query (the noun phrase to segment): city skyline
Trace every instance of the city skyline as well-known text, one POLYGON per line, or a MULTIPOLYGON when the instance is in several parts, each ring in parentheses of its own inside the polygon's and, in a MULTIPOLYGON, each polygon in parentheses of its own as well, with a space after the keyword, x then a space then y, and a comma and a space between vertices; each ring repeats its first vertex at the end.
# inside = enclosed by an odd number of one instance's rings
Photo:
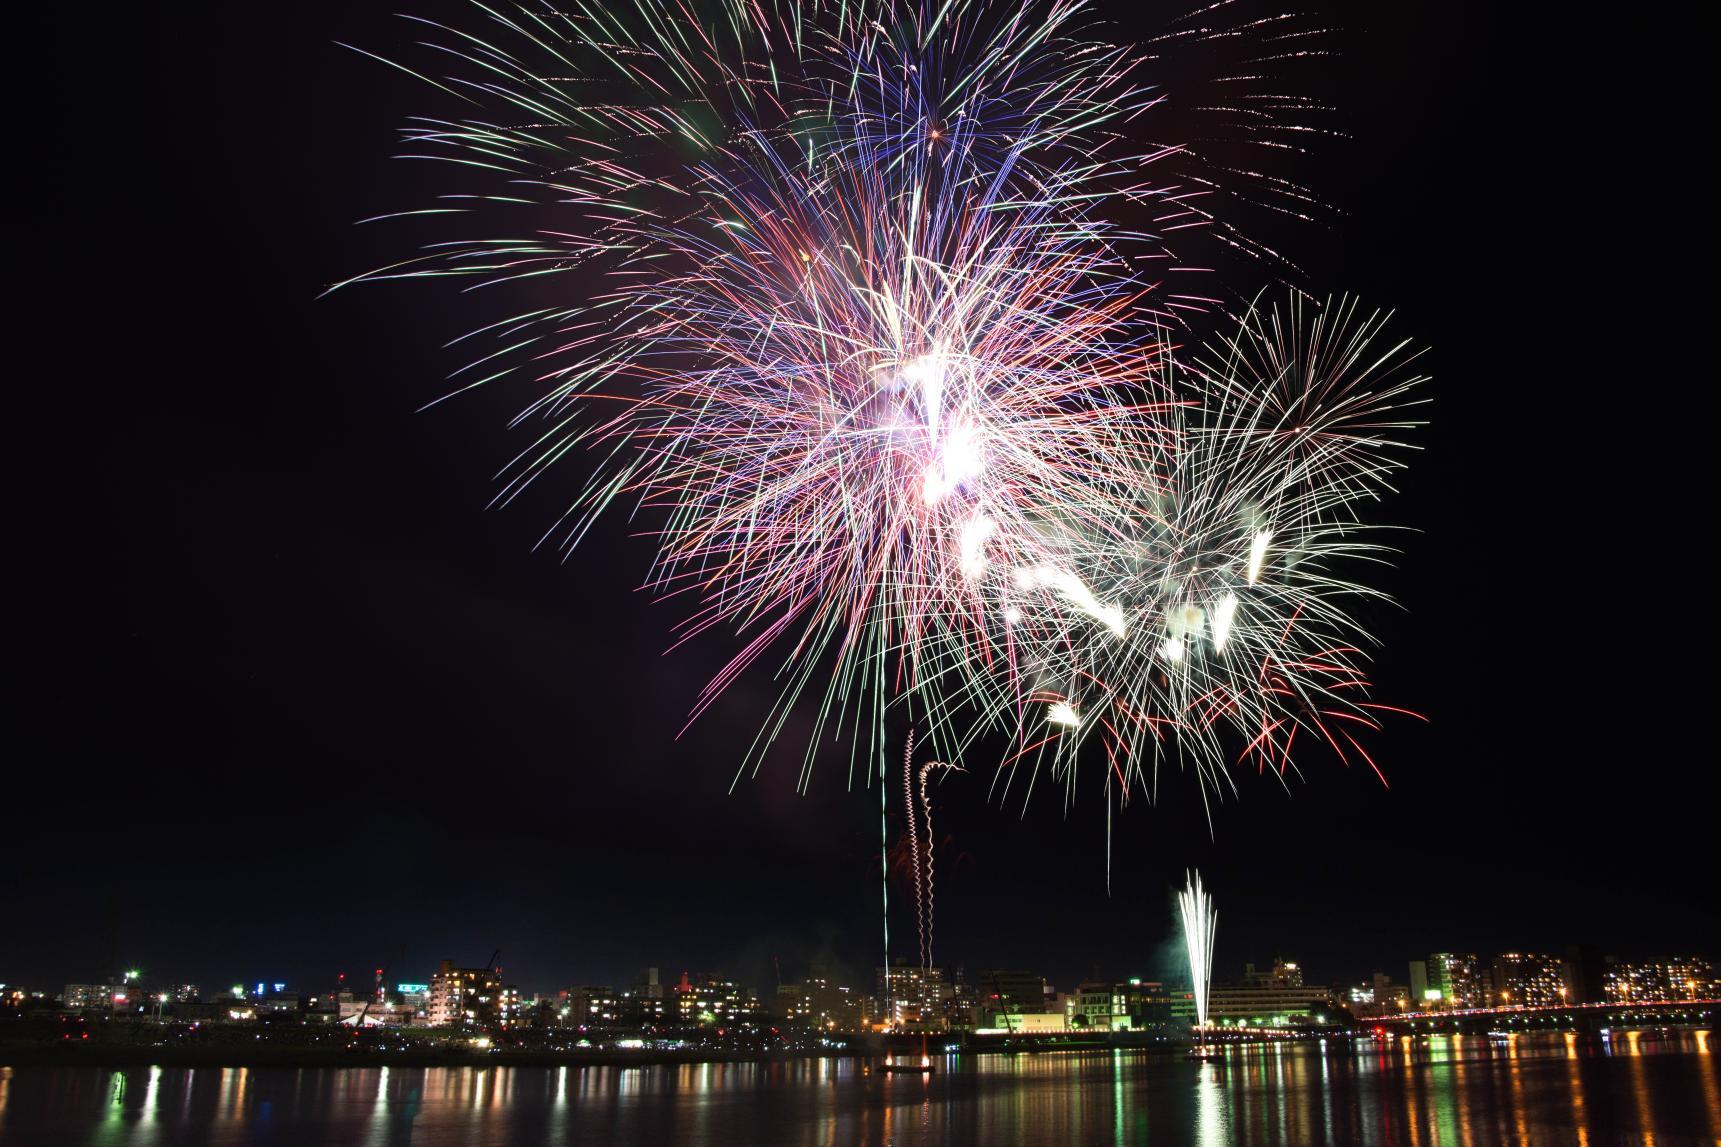
MULTIPOLYGON (((1234 987, 1281 980, 1288 971, 1295 985, 1333 989, 1335 999, 1373 985, 1407 995, 1412 1003, 1477 1006, 1515 1002, 1537 1006, 1565 1001, 1569 985, 1588 980, 1588 985, 1570 989, 1572 996, 1615 997, 1617 976, 1626 976, 1620 997, 1630 998, 1630 980, 1644 969, 1688 964, 1709 969, 1698 976, 1705 991, 1716 986, 1713 958, 1705 951, 1685 949, 1625 957, 1589 944, 1570 944, 1557 949, 1518 949, 1488 954, 1455 950, 1375 960, 1369 972, 1352 975, 1312 967, 1280 950, 1270 957, 1217 962, 1213 986, 1234 987)), ((870 966, 826 956, 793 963, 773 959, 767 980, 758 980, 724 965, 669 964, 647 960, 633 965, 625 974, 585 975, 578 972, 550 976, 544 983, 528 982, 508 971, 504 951, 495 951, 490 966, 500 979, 534 997, 577 983, 622 990, 649 971, 654 976, 722 975, 762 996, 784 985, 822 978, 859 990, 889 969, 892 977, 919 978, 921 966, 894 953, 889 964, 870 966)), ((263 992, 266 987, 310 997, 345 991, 363 996, 372 982, 366 974, 345 970, 303 980, 251 979, 265 961, 229 961, 226 976, 196 977, 176 968, 154 969, 137 963, 86 979, 94 983, 170 985, 175 992, 195 994, 196 985, 235 984, 235 993, 263 992)), ((1190 968, 1182 953, 1171 953, 1167 964, 1154 958, 1123 967, 1089 966, 1078 974, 1061 976, 1025 967, 1020 970, 1041 980, 1049 990, 1091 981, 1141 979, 1188 988, 1190 968)), ((997 960, 954 961, 926 971, 949 982, 978 980, 1007 966, 997 960)), ((428 973, 422 965, 374 968, 377 989, 428 973)), ((14 975, 0 987, 42 993, 44 986, 75 985, 80 979, 49 979, 28 983, 14 975)), ((460 959, 445 956, 431 965, 466 967, 460 959)))
POLYGON ((879 1033, 934 1030, 983 1036, 1118 1031, 1180 1038, 1191 1023, 1218 1029, 1348 1026, 1487 1013, 1506 1016, 1654 1005, 1713 1004, 1721 995, 1713 961, 1688 957, 1622 963, 1577 946, 1564 957, 1510 952, 1494 957, 1490 971, 1474 954, 1437 953, 1409 962, 1407 984, 1380 970, 1363 984, 1325 983, 1283 958, 1207 985, 1191 981, 1189 968, 1162 978, 1101 976, 1097 968, 1077 984, 1062 984, 1026 969, 878 967, 870 991, 839 970, 814 965, 763 988, 714 970, 663 975, 659 966, 642 967, 622 985, 572 981, 549 991, 520 988, 497 961, 475 968, 444 959, 425 981, 403 982, 377 967, 373 978, 342 976, 321 988, 265 980, 219 988, 154 977, 137 968, 95 983, 68 983, 58 992, 0 982, 0 1007, 19 1017, 48 1009, 106 1019, 152 1019, 157 1023, 247 1023, 263 1018, 403 1028, 458 1028, 503 1036, 513 1027, 601 1033, 614 1042, 643 1031, 655 1038, 675 1030, 703 1029, 719 1037, 732 1025, 777 1037, 777 1021, 803 1032, 879 1033))

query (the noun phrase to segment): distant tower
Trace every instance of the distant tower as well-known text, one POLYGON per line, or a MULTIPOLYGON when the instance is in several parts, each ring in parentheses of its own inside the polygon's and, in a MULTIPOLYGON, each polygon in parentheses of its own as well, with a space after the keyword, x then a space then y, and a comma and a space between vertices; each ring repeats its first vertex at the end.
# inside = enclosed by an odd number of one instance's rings
POLYGON ((641 998, 654 999, 663 999, 663 987, 660 980, 659 967, 648 967, 640 970, 636 980, 636 989, 641 998))
POLYGON ((375 971, 375 1002, 379 1004, 386 1004, 386 994, 384 982, 384 970, 378 967, 375 971))

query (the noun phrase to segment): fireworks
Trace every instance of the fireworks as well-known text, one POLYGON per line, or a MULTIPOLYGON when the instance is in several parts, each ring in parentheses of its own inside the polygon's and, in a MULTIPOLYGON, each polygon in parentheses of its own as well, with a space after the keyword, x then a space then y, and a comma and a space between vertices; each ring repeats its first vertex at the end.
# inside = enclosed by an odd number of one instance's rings
POLYGON ((1179 907, 1184 933, 1198 1028, 1204 1035, 1207 1026, 1213 943, 1216 933, 1216 913, 1213 908, 1211 895, 1204 890, 1198 873, 1191 872, 1183 892, 1179 893, 1179 907))
MULTIPOLYGON (((1061 770, 1084 737, 1099 736, 1118 782, 1151 790, 1158 761, 1169 752, 1194 765, 1212 791, 1232 783, 1228 762, 1243 759, 1282 778, 1295 769, 1293 749, 1300 741, 1375 767, 1359 737, 1392 709, 1368 701, 1362 651, 1368 639, 1346 606, 1376 592, 1348 577, 1348 564, 1389 552, 1357 514, 1357 506, 1384 493, 1400 462, 1396 441, 1408 427, 1415 354, 1402 343, 1382 344, 1383 315, 1362 315, 1351 300, 1331 301, 1314 313, 1294 299, 1287 307, 1249 310, 1236 335, 1192 357, 1173 446, 1135 486, 1129 532, 1105 537, 1082 555, 1089 582, 1082 599, 1122 602, 1102 633, 1058 630, 1030 654, 1050 722, 1070 728, 1057 742, 1032 746, 1061 770)), ((1029 715, 1020 727, 1024 743, 1041 718, 1029 715)))
MULTIPOLYGON (((507 471, 501 502, 578 458, 587 468, 557 532, 571 548, 607 510, 632 513, 657 544, 646 584, 687 606, 680 635, 731 631, 738 647, 693 705, 697 716, 758 660, 780 661, 783 690, 749 757, 755 764, 805 694, 818 696, 818 729, 878 750, 890 710, 924 727, 939 760, 952 761, 989 732, 1016 736, 1003 781, 1044 761, 1072 784, 1077 748, 1096 740, 1122 792, 1152 788, 1159 760, 1173 750, 1216 792, 1241 758, 1285 776, 1297 738, 1368 759, 1353 733, 1378 723, 1361 670, 1363 637, 1344 603, 1370 590, 1347 579, 1346 559, 1380 555, 1354 508, 1381 493, 1397 464, 1413 354, 1377 344, 1382 321, 1347 302, 1247 310, 1234 331, 1187 359, 1175 347, 1214 299, 1155 286, 1181 260, 1169 238, 1192 226, 1249 255, 1270 256, 1209 203, 1252 200, 1299 213, 1312 201, 1303 188, 1183 146, 1140 142, 1156 101, 1144 51, 1103 41, 1082 3, 721 3, 708 12, 650 0, 629 9, 480 8, 489 33, 432 28, 435 45, 470 77, 418 75, 455 101, 457 118, 418 119, 406 132, 412 154, 451 160, 467 182, 432 209, 438 229, 483 219, 485 238, 439 237, 421 257, 361 279, 455 275, 528 285, 542 306, 484 329, 500 345, 460 373, 463 387, 529 371, 543 392, 521 416, 537 433, 507 471), (1113 207, 1154 226, 1118 223, 1113 207)), ((1272 41, 1249 65, 1307 54, 1308 29, 1286 18, 1226 26, 1212 13, 1201 25, 1177 21, 1157 46, 1272 41)), ((1292 147, 1308 103, 1262 92, 1211 106, 1245 143, 1292 147)), ((922 963, 929 962, 930 922, 923 907, 922 963)))
POLYGON ((904 805, 916 897, 920 966, 924 973, 931 969, 935 897, 934 879, 936 840, 934 836, 928 781, 933 771, 966 772, 962 766, 936 761, 924 762, 917 771, 913 766, 913 734, 911 730, 904 762, 904 805))

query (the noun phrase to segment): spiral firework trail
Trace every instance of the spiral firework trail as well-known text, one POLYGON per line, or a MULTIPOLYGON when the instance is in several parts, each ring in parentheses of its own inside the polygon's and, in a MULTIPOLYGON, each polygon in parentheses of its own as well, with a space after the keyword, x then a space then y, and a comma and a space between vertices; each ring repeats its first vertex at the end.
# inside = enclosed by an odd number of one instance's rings
MULTIPOLYGON (((349 281, 451 276, 539 301, 458 341, 486 347, 453 376, 460 390, 526 376, 540 391, 518 420, 534 433, 505 472, 498 502, 584 463, 553 538, 571 549, 605 511, 627 512, 656 546, 645 584, 685 606, 678 637, 729 631, 737 647, 692 706, 696 717, 758 661, 778 662, 783 689, 746 759, 755 766, 807 693, 819 700, 801 781, 825 735, 850 730, 851 759, 881 750, 888 711, 924 728, 939 761, 953 761, 989 733, 1016 738, 998 777, 1031 793, 1042 763, 1072 786, 1077 749, 1093 741, 1122 793, 1153 790, 1160 760, 1192 761, 1205 793, 1223 791, 1239 761, 1286 776, 1294 744, 1319 744, 1350 761, 1384 710, 1366 700, 1362 634, 1346 603, 1372 592, 1344 571, 1383 552, 1356 512, 1388 488, 1414 377, 1404 345, 1377 346, 1383 320, 1344 302, 1249 309, 1226 321, 1221 289, 1187 287, 1199 235, 1278 271, 1286 265, 1226 215, 1246 204, 1298 216, 1315 210, 1306 188, 1204 143, 1145 142, 1161 94, 1147 75, 1156 56, 1217 44, 1241 55, 1215 75, 1206 129, 1268 155, 1301 147, 1313 104, 1258 88, 1280 63, 1316 54, 1317 32, 1293 17, 1228 22, 1221 2, 1140 48, 1109 42, 1084 3, 725 1, 702 7, 648 0, 630 7, 479 6, 481 30, 420 23, 433 67, 393 63, 433 87, 450 111, 408 125, 406 155, 446 161, 460 185, 408 218, 434 232, 421 255, 349 281), (1193 356, 1181 346, 1196 323, 1236 322, 1193 356)), ((916 865, 924 966, 930 958, 931 855, 916 865)))
POLYGON ((932 951, 935 899, 934 875, 936 842, 934 835, 928 782, 933 771, 966 772, 962 765, 928 760, 916 770, 913 765, 914 736, 911 729, 904 760, 904 803, 916 897, 921 969, 925 973, 933 966, 932 951))
POLYGON ((903 785, 904 811, 910 850, 910 859, 916 898, 918 934, 920 946, 920 965, 923 971, 929 964, 926 954, 928 923, 928 900, 927 891, 930 881, 930 873, 925 870, 921 861, 922 839, 919 830, 919 813, 915 805, 915 773, 913 765, 914 732, 910 729, 903 761, 903 785))

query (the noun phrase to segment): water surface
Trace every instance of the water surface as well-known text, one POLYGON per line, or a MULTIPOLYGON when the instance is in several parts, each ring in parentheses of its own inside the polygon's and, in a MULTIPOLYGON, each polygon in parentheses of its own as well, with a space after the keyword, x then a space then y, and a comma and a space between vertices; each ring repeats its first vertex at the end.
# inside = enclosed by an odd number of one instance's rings
POLYGON ((110 1147, 265 1144, 281 1147, 438 1147, 533 1144, 556 1147, 664 1143, 727 1147, 746 1145, 1091 1144, 1377 1144, 1404 1147, 1498 1143, 1685 1145, 1721 1143, 1721 1087, 1709 1031, 1517 1036, 1446 1036, 1389 1042, 1288 1043, 1229 1048, 1222 1063, 1205 1065, 1148 1053, 1116 1052, 950 1057, 931 1078, 866 1073, 860 1060, 812 1060, 640 1067, 218 1068, 0 1068, 0 1143, 110 1147))

